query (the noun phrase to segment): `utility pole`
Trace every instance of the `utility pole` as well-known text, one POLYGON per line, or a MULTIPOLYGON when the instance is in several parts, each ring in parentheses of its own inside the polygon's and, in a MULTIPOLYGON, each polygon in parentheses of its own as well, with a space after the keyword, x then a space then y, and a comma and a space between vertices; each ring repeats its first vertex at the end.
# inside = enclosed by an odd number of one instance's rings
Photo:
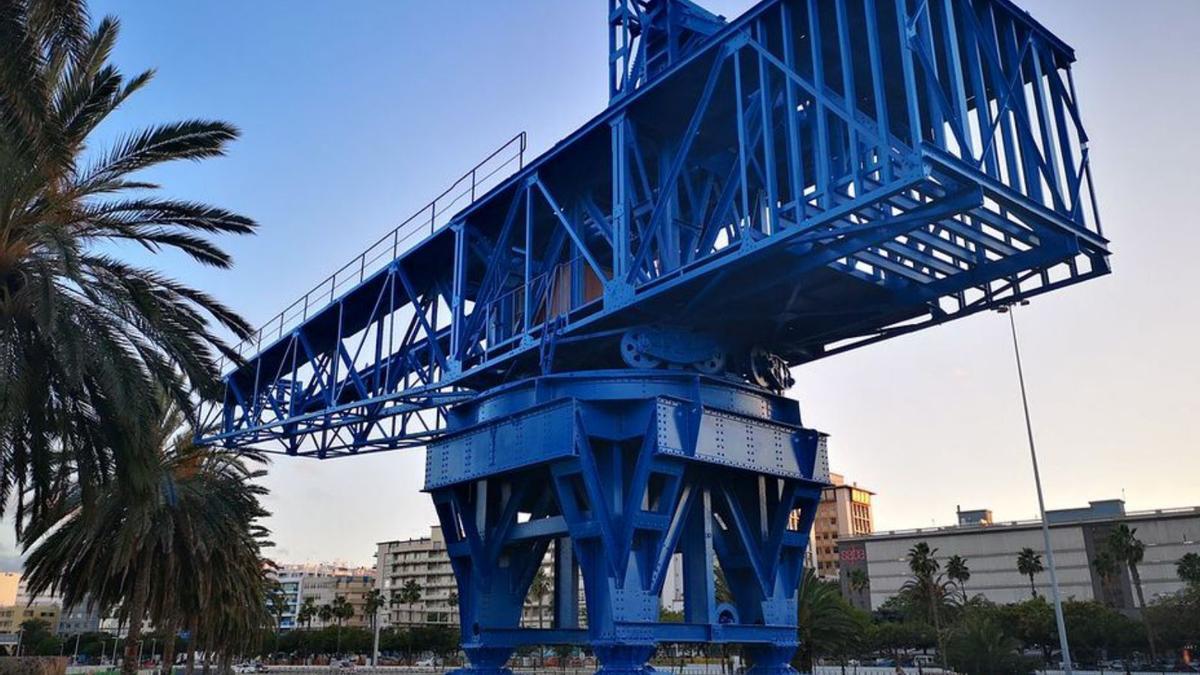
POLYGON ((373 669, 378 666, 378 661, 380 637, 380 612, 382 608, 376 608, 374 619, 374 628, 373 647, 371 664, 373 669))
POLYGON ((1015 321, 1014 307, 1028 305, 1027 299, 999 307, 997 311, 1008 314, 1009 319, 1028 441, 1037 496, 1046 557, 1051 585, 1051 590, 1062 659, 1062 665, 1065 675, 1072 675, 1073 671, 1056 571, 1056 567, 1046 514, 1044 499, 1024 377, 1015 321))

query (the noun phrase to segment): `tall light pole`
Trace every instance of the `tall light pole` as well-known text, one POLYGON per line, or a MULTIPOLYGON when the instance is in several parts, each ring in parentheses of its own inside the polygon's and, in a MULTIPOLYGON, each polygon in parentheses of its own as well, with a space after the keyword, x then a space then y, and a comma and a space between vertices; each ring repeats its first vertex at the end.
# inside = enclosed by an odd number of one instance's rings
POLYGON ((373 646, 371 663, 371 667, 374 668, 378 666, 380 635, 380 614, 383 607, 377 607, 374 615, 373 646))
POLYGON ((1038 501, 1042 532, 1051 586, 1051 590, 1062 658, 1062 664, 1065 675, 1072 675, 1072 665, 1056 571, 1056 567, 1047 519, 1039 468, 1032 427, 1016 328, 1014 307, 1028 305, 1027 299, 999 307, 997 311, 1008 314, 1009 319, 1028 441, 1038 501))

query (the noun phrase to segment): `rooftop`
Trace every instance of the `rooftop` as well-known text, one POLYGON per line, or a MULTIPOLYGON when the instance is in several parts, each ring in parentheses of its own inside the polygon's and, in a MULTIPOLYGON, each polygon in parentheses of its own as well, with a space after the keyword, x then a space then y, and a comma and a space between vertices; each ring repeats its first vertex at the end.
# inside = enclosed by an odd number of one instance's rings
MULTIPOLYGON (((1088 522, 1145 520, 1154 518, 1200 516, 1200 506, 1171 508, 1139 511, 1125 511, 1123 500, 1106 500, 1090 503, 1088 507, 1052 510, 1047 511, 1047 520, 1051 527, 1074 525, 1088 522), (1115 503, 1121 505, 1119 510, 1113 509, 1115 503)), ((1025 520, 998 521, 987 524, 963 524, 894 530, 880 531, 867 535, 843 537, 843 541, 860 541, 884 538, 901 538, 916 535, 945 535, 949 536, 985 530, 1034 528, 1041 525, 1041 519, 1027 519, 1025 520)))

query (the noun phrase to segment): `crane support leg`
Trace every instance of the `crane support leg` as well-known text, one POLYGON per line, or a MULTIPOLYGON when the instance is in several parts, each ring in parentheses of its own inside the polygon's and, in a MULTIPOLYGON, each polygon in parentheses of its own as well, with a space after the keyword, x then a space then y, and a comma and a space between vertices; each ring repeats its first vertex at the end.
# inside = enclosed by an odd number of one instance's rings
POLYGON ((606 674, 649 673, 647 663, 660 643, 744 643, 755 673, 785 673, 796 647, 796 594, 809 534, 827 472, 822 435, 801 425, 798 403, 763 389, 695 373, 626 370, 586 372, 532 378, 488 392, 450 412, 450 432, 427 447, 426 488, 435 502, 457 581, 463 646, 471 662, 465 673, 502 673, 506 659, 521 646, 557 644, 589 646, 606 674), (669 578, 683 597, 683 621, 662 622, 659 607, 669 578), (578 579, 582 579, 585 612, 578 611, 578 579))

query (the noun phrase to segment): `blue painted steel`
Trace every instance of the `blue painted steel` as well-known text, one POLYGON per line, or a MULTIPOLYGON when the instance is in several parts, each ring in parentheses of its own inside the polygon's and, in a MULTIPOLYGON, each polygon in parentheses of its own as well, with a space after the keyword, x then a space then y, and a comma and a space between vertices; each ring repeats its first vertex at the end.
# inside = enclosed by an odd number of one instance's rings
POLYGON ((323 458, 426 445, 428 484, 453 541, 465 638, 476 672, 500 669, 514 646, 540 641, 589 642, 613 672, 637 672, 657 641, 749 641, 760 672, 782 672, 794 638, 788 613, 793 570, 763 551, 802 551, 808 526, 790 534, 765 515, 763 502, 800 504, 813 494, 812 433, 800 427, 796 405, 745 383, 783 390, 790 367, 1107 274, 1108 248, 1096 210, 1084 127, 1070 70, 1074 51, 1008 0, 765 0, 729 23, 684 0, 608 0, 610 107, 527 165, 521 134, 431 204, 278 317, 238 351, 246 357, 227 374, 225 399, 206 409, 204 442, 323 458), (530 572, 553 541, 558 579, 555 630, 530 634, 514 624, 530 572), (676 550, 694 562, 684 581, 690 606, 684 624, 658 625, 651 596, 665 557, 676 550), (714 555, 735 587, 735 606, 719 609, 710 596, 714 555), (582 570, 591 621, 586 632, 579 626, 573 568, 582 570), (646 474, 655 477, 664 511, 639 508, 646 474), (680 536, 676 514, 711 513, 718 525, 687 521, 691 536, 680 536))
POLYGON ((785 666, 797 644, 795 595, 813 517, 827 479, 820 434, 802 426, 796 401, 730 380, 680 372, 617 370, 545 376, 500 387, 452 410, 446 435, 428 444, 425 487, 433 497, 458 583, 463 645, 473 664, 502 658, 497 650, 539 643, 586 644, 597 653, 605 672, 639 672, 660 641, 744 643, 758 650, 757 667, 785 666), (522 606, 534 576, 551 546, 571 554, 558 577, 561 588, 555 595, 555 625, 547 630, 519 628, 522 606), (660 597, 672 557, 678 553, 687 591, 683 624, 659 624, 660 597), (719 606, 713 567, 718 564, 735 599, 732 607, 719 606), (577 580, 582 578, 587 610, 586 628, 580 623, 577 580))

